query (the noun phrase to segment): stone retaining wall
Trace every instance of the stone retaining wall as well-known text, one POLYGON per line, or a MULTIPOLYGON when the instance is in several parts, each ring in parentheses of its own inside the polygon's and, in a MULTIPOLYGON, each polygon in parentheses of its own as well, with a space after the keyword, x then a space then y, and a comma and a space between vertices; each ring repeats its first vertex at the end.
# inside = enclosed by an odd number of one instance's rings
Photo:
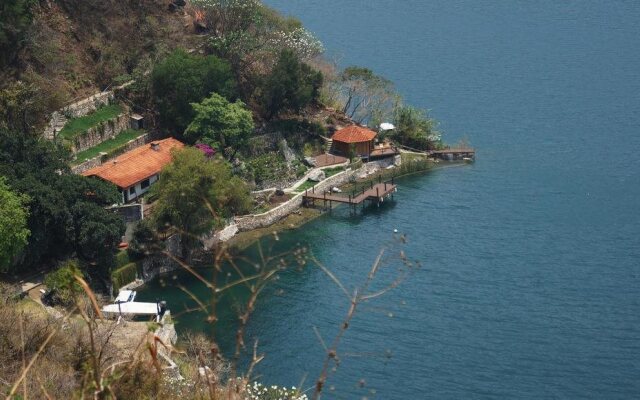
POLYGON ((109 104, 115 99, 113 91, 106 91, 104 92, 100 92, 82 100, 67 106, 62 109, 62 113, 68 118, 78 118, 89 114, 95 111, 99 108, 109 104))
POLYGON ((345 161, 347 162, 321 167, 315 167, 310 170, 301 178, 287 189, 285 189, 285 192, 290 192, 295 191, 296 188, 308 180, 310 176, 319 170, 323 170, 335 168, 340 167, 347 167, 350 163, 349 161, 345 161))
POLYGON ((123 153, 146 144, 150 142, 151 138, 149 133, 146 133, 131 140, 124 145, 121 150, 110 155, 108 158, 103 155, 99 155, 71 168, 72 172, 76 174, 80 174, 85 171, 90 169, 102 165, 106 161, 119 155, 123 153))
POLYGON ((91 148, 107 140, 115 137, 123 131, 130 128, 130 116, 127 114, 121 114, 116 117, 107 121, 102 122, 97 126, 90 128, 85 132, 74 137, 73 140, 72 151, 75 153, 91 148))
POLYGON ((50 140, 54 139, 54 132, 59 132, 64 126, 68 119, 81 117, 89 114, 95 111, 100 107, 111 104, 115 100, 116 92, 123 90, 135 82, 133 80, 113 89, 113 91, 107 91, 99 92, 89 97, 68 105, 57 111, 54 111, 51 115, 49 123, 44 132, 44 137, 50 140))
POLYGON ((204 250, 207 251, 211 250, 216 244, 221 242, 225 242, 232 238, 238 231, 238 226, 233 222, 232 222, 226 226, 222 229, 218 231, 213 231, 208 234, 201 236, 200 239, 203 245, 204 250))
MULTIPOLYGON (((237 217, 234 220, 239 232, 249 231, 250 230, 269 226, 288 215, 301 206, 304 193, 300 193, 288 201, 273 209, 261 214, 249 215, 237 217)), ((315 191, 321 191, 328 190, 332 187, 342 185, 346 183, 356 174, 358 170, 353 171, 349 169, 332 176, 319 183, 315 187, 315 191)))

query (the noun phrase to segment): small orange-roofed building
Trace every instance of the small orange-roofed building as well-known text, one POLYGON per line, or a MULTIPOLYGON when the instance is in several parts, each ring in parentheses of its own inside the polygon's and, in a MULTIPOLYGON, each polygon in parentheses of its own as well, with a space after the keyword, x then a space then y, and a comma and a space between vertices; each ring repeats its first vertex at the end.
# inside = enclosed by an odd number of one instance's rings
POLYGON ((336 131, 331 138, 333 141, 333 151, 340 155, 348 157, 352 151, 359 157, 369 157, 374 147, 374 140, 376 137, 377 133, 369 129, 356 125, 352 125, 336 131))
POLYGON ((124 202, 130 202, 148 191, 151 185, 158 180, 161 170, 172 161, 172 150, 184 148, 184 144, 173 138, 168 138, 159 141, 155 141, 127 152, 97 167, 87 170, 81 174, 85 176, 94 176, 117 185, 122 194, 124 202))

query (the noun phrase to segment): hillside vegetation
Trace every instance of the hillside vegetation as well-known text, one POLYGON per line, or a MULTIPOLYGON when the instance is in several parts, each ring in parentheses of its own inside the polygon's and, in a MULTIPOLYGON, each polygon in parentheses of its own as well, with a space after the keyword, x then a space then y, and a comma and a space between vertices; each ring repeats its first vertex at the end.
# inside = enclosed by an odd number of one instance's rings
MULTIPOLYGON (((247 349, 244 342, 245 328, 262 288, 276 278, 287 262, 278 255, 261 266, 251 265, 251 275, 225 287, 250 283, 247 304, 238 308, 236 347, 230 374, 217 371, 224 366, 215 343, 191 338, 181 370, 189 379, 186 386, 177 385, 155 373, 158 341, 142 343, 152 358, 111 366, 113 349, 105 350, 110 338, 92 331, 101 324, 91 313, 99 314, 94 293, 108 294, 115 275, 118 286, 137 272, 136 261, 154 255, 189 260, 201 237, 228 223, 236 215, 247 214, 259 208, 250 191, 263 188, 281 189, 302 178, 310 167, 305 158, 325 152, 324 141, 335 129, 358 122, 372 126, 391 120, 398 127, 387 136, 397 142, 424 150, 442 145, 436 123, 426 112, 403 105, 391 82, 363 67, 354 66, 341 70, 323 57, 323 44, 295 18, 284 17, 256 0, 3 0, 0 7, 0 199, 0 251, 0 280, 19 279, 43 270, 51 301, 64 307, 69 316, 56 319, 41 315, 30 320, 21 313, 22 302, 0 286, 0 393, 13 397, 78 398, 245 398, 251 372, 236 375, 235 367, 247 349), (144 129, 153 138, 175 137, 189 146, 172 154, 173 160, 143 200, 153 203, 155 212, 136 225, 128 252, 116 252, 127 229, 121 217, 109 209, 124 200, 118 188, 109 182, 70 173, 73 161, 68 139, 121 113, 136 112, 144 117, 144 129), (63 130, 50 141, 42 136, 53 112, 87 96, 118 87, 114 102, 83 117, 69 118, 63 130), (181 254, 166 254, 163 239, 178 231, 181 236, 181 254), (211 366, 216 374, 204 378, 195 366, 211 366), (26 360, 41 357, 28 374, 26 360)), ((134 133, 127 132, 75 156, 82 159, 103 151, 116 155, 134 133)), ((216 323, 217 272, 228 277, 216 258, 209 323, 216 323)), ((302 266, 307 262, 302 248, 288 256, 293 266, 302 266)), ((317 382, 316 396, 322 391, 325 375, 317 382)), ((256 398, 281 398, 278 392, 256 398)), ((304 398, 297 391, 286 398, 304 398)))

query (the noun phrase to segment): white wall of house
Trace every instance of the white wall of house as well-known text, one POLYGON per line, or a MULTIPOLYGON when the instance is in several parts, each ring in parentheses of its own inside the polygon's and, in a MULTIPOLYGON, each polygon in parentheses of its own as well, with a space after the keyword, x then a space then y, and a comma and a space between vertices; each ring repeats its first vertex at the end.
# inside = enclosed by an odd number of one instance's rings
POLYGON ((144 180, 137 183, 129 188, 123 189, 123 199, 125 203, 132 201, 148 191, 150 189, 151 185, 155 183, 158 179, 158 174, 156 174, 144 180))

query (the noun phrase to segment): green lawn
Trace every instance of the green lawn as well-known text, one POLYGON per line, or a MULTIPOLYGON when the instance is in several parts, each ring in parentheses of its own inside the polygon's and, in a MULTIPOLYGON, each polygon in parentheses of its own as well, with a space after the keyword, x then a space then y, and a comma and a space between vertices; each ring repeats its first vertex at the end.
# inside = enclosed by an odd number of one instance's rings
POLYGON ((85 161, 98 155, 102 152, 109 153, 124 145, 129 141, 145 133, 145 131, 128 129, 122 132, 114 138, 108 140, 99 144, 98 145, 83 151, 76 154, 77 159, 73 163, 77 165, 85 161))
POLYGON ((318 183, 310 180, 307 180, 294 190, 297 192, 302 192, 306 190, 306 189, 310 189, 315 185, 318 183))
POLYGON ((345 170, 345 167, 341 166, 340 167, 336 167, 324 169, 325 175, 327 178, 332 176, 336 174, 345 170))
POLYGON ((69 140, 93 127, 97 126, 102 122, 109 120, 116 117, 124 111, 118 104, 114 104, 102 107, 91 114, 81 117, 69 120, 64 127, 59 133, 59 137, 65 140, 69 140))

